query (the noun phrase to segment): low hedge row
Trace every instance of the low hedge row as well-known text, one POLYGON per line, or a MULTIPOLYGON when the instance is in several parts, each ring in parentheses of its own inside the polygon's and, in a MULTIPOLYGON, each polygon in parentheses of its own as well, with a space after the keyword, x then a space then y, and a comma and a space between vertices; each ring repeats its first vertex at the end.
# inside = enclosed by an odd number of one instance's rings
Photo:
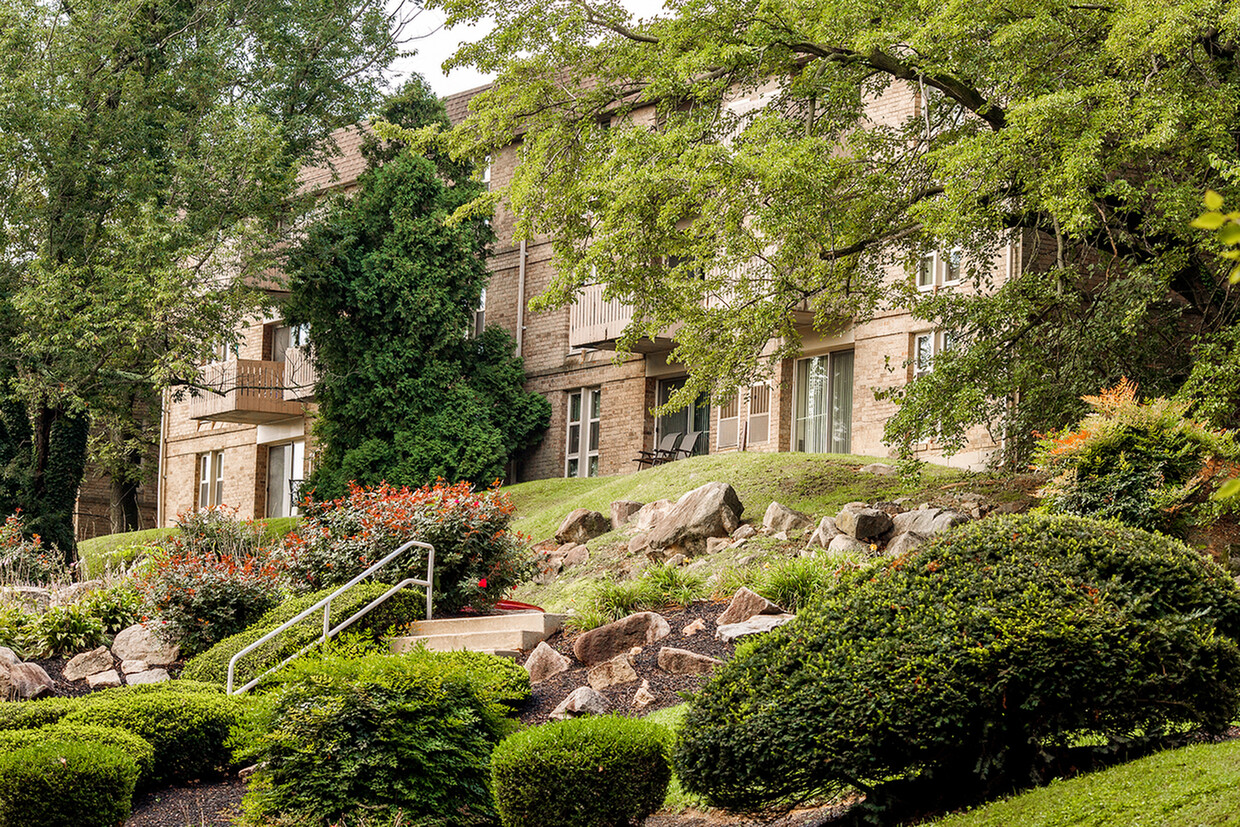
POLYGON ((31 746, 47 743, 99 743, 118 748, 134 759, 139 771, 138 782, 145 785, 152 778, 154 766, 154 749, 150 742, 128 730, 115 727, 63 722, 38 729, 0 731, 0 755, 6 755, 31 746))
POLYGON ((124 822, 129 815, 139 768, 134 759, 119 747, 93 742, 54 742, 29 746, 0 756, 0 827, 113 827, 124 822))

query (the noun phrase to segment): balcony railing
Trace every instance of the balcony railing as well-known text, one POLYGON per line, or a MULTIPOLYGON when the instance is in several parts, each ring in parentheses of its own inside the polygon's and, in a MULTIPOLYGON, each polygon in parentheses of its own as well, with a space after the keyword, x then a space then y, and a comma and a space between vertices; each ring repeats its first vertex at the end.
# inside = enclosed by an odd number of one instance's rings
POLYGON ((264 424, 301 415, 303 411, 300 404, 285 400, 285 363, 253 360, 235 359, 203 366, 201 384, 203 389, 190 399, 190 417, 194 419, 255 424, 264 424))
MULTIPOLYGON (((569 330, 569 347, 612 350, 633 318, 633 310, 631 306, 617 299, 603 300, 603 285, 588 285, 580 291, 577 301, 570 307, 569 330)), ((673 346, 670 338, 661 335, 653 339, 643 338, 634 343, 633 350, 639 352, 650 352, 668 350, 673 346)))
POLYGON ((287 350, 285 358, 283 398, 287 401, 313 401, 318 374, 311 360, 308 347, 294 347, 287 350))

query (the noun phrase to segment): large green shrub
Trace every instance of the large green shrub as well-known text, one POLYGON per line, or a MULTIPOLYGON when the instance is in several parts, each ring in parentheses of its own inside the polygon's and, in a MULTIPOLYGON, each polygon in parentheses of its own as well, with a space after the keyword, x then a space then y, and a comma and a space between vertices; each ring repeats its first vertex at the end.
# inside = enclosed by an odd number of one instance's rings
POLYGON ((228 741, 231 729, 239 722, 240 704, 235 698, 216 693, 152 691, 138 692, 103 693, 105 697, 90 700, 64 717, 60 725, 94 725, 118 728, 134 733, 150 743, 154 750, 154 767, 151 780, 158 782, 183 781, 198 778, 230 763, 231 757, 228 741))
POLYGON ((581 718, 540 726, 512 735, 499 745, 492 757, 492 777, 497 809, 504 827, 623 827, 639 824, 662 806, 671 776, 667 730, 657 724, 620 717, 606 716, 581 718))
POLYGON ((6 730, 0 732, 0 754, 7 754, 35 744, 80 742, 101 743, 118 748, 134 759, 139 769, 139 782, 151 779, 154 763, 154 750, 149 742, 127 730, 113 727, 59 723, 38 729, 6 730))
POLYGON ((407 822, 464 825, 493 819, 493 808, 487 783, 490 752, 511 725, 503 715, 504 707, 483 697, 487 681, 480 682, 474 664, 426 653, 417 657, 376 655, 355 659, 334 657, 298 659, 281 673, 279 683, 269 692, 261 768, 249 803, 261 817, 287 816, 303 825, 326 825, 364 813, 377 819, 402 811, 407 822))
POLYGON ((1028 781, 1038 766, 1040 751, 1085 734, 1115 741, 1156 735, 1178 727, 1224 728, 1240 707, 1240 589, 1223 571, 1177 541, 1120 525, 1076 517, 995 517, 967 525, 889 563, 846 575, 792 623, 739 649, 693 699, 675 751, 677 773, 688 789, 728 808, 755 809, 825 793, 917 777, 943 790, 970 791, 1028 781))
POLYGON ((133 758, 117 747, 92 742, 51 742, 28 747, 0 756, 0 827, 116 827, 128 818, 139 768, 133 758))
POLYGON ((448 664, 459 667, 469 673, 476 693, 484 702, 499 704, 509 707, 515 707, 530 697, 531 687, 529 671, 512 659, 481 652, 462 650, 450 652, 430 652, 420 646, 403 656, 411 659, 428 661, 437 665, 448 664))
MULTIPOLYGON (((238 652, 331 594, 334 589, 324 590, 284 601, 244 631, 226 638, 190 660, 181 674, 183 679, 226 684, 228 662, 238 652)), ((315 613, 279 636, 250 653, 237 664, 236 685, 242 685, 300 650, 322 634, 322 613, 315 613)), ((377 637, 394 627, 425 616, 424 594, 407 589, 399 592, 349 628, 355 631, 368 632, 377 637)), ((356 586, 332 602, 330 617, 333 624, 342 622, 388 590, 390 586, 377 583, 364 583, 356 586)))
POLYGON ((35 729, 56 723, 71 712, 82 707, 87 699, 81 698, 62 698, 55 697, 28 701, 12 701, 0 702, 0 731, 31 729, 35 729))

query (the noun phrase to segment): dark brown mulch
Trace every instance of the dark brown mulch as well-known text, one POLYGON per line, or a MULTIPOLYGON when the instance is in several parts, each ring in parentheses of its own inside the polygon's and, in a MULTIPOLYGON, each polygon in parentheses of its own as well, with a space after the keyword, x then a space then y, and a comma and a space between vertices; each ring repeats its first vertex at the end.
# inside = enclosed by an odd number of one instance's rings
POLYGON ((247 783, 234 776, 226 778, 206 780, 196 784, 158 789, 143 793, 135 799, 132 815, 125 823, 125 827, 228 827, 241 812, 240 804, 247 783))
MULTIPOLYGON (((639 680, 602 690, 613 711, 626 715, 640 716, 655 710, 679 704, 684 700, 679 693, 696 691, 707 680, 706 676, 682 676, 672 675, 658 668, 657 657, 660 649, 667 646, 683 649, 727 661, 735 648, 733 644, 720 642, 714 638, 715 620, 726 608, 726 603, 701 601, 682 609, 661 612, 673 630, 668 637, 645 646, 631 661, 639 680), (633 705, 633 696, 643 679, 648 680, 650 692, 655 695, 656 700, 641 710, 633 705), (706 628, 691 636, 685 636, 681 630, 698 618, 705 620, 706 628)), ((533 686, 531 698, 518 708, 518 716, 523 723, 532 725, 547 722, 549 713, 572 691, 588 684, 585 667, 574 659, 574 668, 533 686)), ((577 634, 560 632, 548 639, 548 644, 560 653, 573 658, 572 649, 577 634)))

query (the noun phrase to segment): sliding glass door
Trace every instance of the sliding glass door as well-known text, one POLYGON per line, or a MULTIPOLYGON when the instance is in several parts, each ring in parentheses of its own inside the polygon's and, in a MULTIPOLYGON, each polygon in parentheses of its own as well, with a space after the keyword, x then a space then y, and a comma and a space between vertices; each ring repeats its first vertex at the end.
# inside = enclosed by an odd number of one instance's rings
POLYGON ((828 453, 851 453, 851 422, 853 395, 853 351, 842 351, 821 356, 799 360, 797 366, 796 427, 794 449, 798 451, 828 453))

